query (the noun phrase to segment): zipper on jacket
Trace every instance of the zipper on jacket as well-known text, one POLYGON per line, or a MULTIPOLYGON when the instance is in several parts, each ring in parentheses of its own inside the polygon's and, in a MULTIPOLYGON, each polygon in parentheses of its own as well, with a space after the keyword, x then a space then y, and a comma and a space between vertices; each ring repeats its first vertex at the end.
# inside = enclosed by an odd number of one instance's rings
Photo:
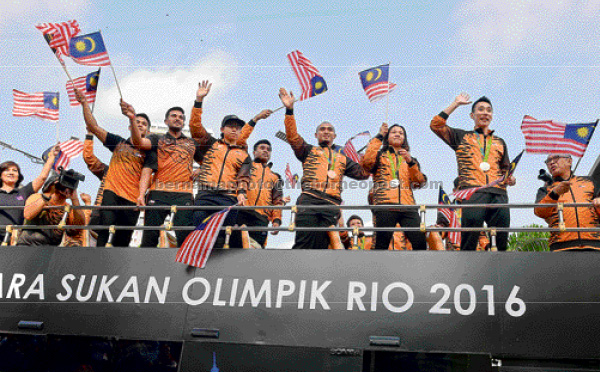
MULTIPOLYGON (((577 209, 577 207, 574 207, 575 212, 576 222, 578 228, 581 227, 580 224, 577 209)), ((571 187, 569 187, 569 190, 572 197, 573 203, 577 203, 576 199, 571 187)), ((579 245, 582 245, 581 236, 581 234, 578 230, 577 235, 578 235, 579 245)))
POLYGON ((261 164, 263 169, 262 171, 262 175, 260 180, 258 193, 255 201, 254 204, 256 206, 259 200, 262 189, 263 181, 264 181, 265 169, 266 168, 265 166, 261 164))

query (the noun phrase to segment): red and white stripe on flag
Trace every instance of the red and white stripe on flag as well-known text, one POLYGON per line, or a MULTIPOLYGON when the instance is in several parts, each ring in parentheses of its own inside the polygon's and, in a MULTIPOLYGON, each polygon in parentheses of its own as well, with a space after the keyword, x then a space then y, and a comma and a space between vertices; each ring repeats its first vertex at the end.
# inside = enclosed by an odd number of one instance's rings
POLYGON ((370 102, 373 102, 382 98, 394 90, 398 86, 394 83, 389 82, 382 82, 380 83, 374 84, 368 87, 365 91, 370 102))
POLYGON ((287 55, 288 59, 297 78, 301 87, 302 93, 299 99, 301 101, 310 97, 311 87, 311 79, 315 76, 320 76, 319 72, 314 66, 311 61, 306 58, 300 51, 296 50, 287 55))
POLYGON ((29 94, 13 89, 13 109, 12 114, 17 117, 36 116, 40 118, 55 121, 59 121, 59 109, 51 109, 46 107, 44 101, 44 92, 40 92, 29 94))
MULTIPOLYGON (((461 223, 456 213, 456 210, 447 208, 440 208, 439 210, 449 222, 449 228, 461 228, 461 223)), ((448 238, 452 244, 456 245, 460 245, 461 241, 461 233, 458 231, 452 231, 448 233, 448 238)))
POLYGON ((54 23, 42 23, 35 26, 37 28, 44 34, 52 34, 52 39, 49 44, 50 48, 55 48, 61 55, 69 56, 69 42, 72 37, 77 35, 80 31, 80 30, 77 20, 70 20, 66 22, 54 23))
POLYGON ((523 119, 521 129, 524 135, 526 144, 526 152, 531 153, 553 153, 568 154, 579 157, 582 157, 585 152, 587 145, 565 137, 565 131, 567 124, 557 122, 550 120, 538 120, 530 116, 525 115, 523 119))
POLYGON ((73 85, 69 80, 66 84, 66 89, 68 94, 69 100, 71 106, 76 106, 80 105, 76 98, 73 86, 84 94, 88 103, 91 104, 95 102, 97 90, 87 91, 87 75, 85 76, 73 79, 73 85))
POLYGON ((175 261, 200 268, 204 268, 216 241, 220 230, 227 216, 231 209, 231 206, 210 216, 197 227, 184 241, 177 253, 175 261))
POLYGON ((296 181, 293 174, 292 175, 291 169, 289 164, 288 162, 286 168, 285 173, 286 177, 292 188, 294 188, 296 183, 296 181))
POLYGON ((344 154, 350 158, 352 160, 357 163, 361 162, 361 158, 351 141, 352 140, 348 140, 345 145, 344 148, 344 154))
POLYGON ((58 171, 60 167, 67 168, 71 160, 72 159, 80 155, 83 151, 83 142, 77 139, 71 139, 59 144, 60 152, 55 162, 54 167, 58 171))

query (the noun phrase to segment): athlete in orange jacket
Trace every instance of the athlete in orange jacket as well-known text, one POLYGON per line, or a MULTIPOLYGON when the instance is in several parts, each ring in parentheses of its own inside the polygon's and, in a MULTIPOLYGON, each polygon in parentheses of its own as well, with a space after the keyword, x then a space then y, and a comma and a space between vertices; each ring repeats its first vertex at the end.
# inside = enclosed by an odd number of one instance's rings
MULTIPOLYGON (((459 188, 461 190, 485 185, 502 177, 510 169, 510 163, 507 147, 503 139, 499 137, 489 128, 493 115, 492 105, 488 98, 482 97, 472 104, 470 116, 475 126, 474 130, 468 131, 457 128, 449 127, 446 122, 449 116, 460 106, 471 104, 470 97, 464 93, 457 96, 449 106, 433 118, 430 125, 432 131, 455 151, 458 166, 459 188)), ((510 227, 510 211, 506 208, 464 208, 462 214, 462 227, 483 227, 484 220, 489 227, 510 227)), ((508 180, 493 187, 482 188, 461 204, 503 204, 508 203, 508 197, 506 191, 506 185, 515 185, 515 180, 512 175, 508 180)), ((480 232, 462 232, 461 243, 461 250, 477 250, 480 232)), ((507 248, 508 232, 499 232, 497 242, 498 250, 503 251, 507 248)))
MULTIPOLYGON (((365 171, 372 173, 374 182, 373 199, 375 205, 392 205, 396 204, 407 205, 415 205, 412 189, 422 187, 426 181, 426 177, 420 170, 420 166, 417 160, 411 156, 405 130, 397 124, 388 129, 388 125, 384 122, 377 136, 370 141, 361 164, 365 171)), ((398 223, 403 227, 419 227, 420 219, 416 210, 374 210, 377 227, 394 227, 398 223)), ((412 231, 404 231, 414 250, 426 250, 426 245, 425 233, 412 231)), ((378 231, 375 249, 387 249, 393 236, 392 232, 378 231)))
MULTIPOLYGON (((546 160, 546 164, 553 178, 552 184, 539 188, 536 199, 536 203, 554 205, 550 207, 536 207, 533 212, 539 217, 545 219, 550 227, 559 228, 559 218, 556 204, 561 203, 593 203, 592 207, 565 207, 563 213, 565 228, 571 228, 600 227, 600 191, 589 177, 574 176, 571 170, 572 160, 570 155, 562 155, 550 154, 546 160)), ((551 232, 549 242, 551 251, 574 250, 600 250, 600 232, 551 232)))
MULTIPOLYGON (((321 123, 317 128, 315 136, 319 144, 318 146, 309 145, 297 132, 293 109, 295 98, 282 87, 278 95, 286 108, 285 122, 286 136, 298 160, 302 161, 303 173, 301 181, 302 193, 297 201, 297 205, 323 205, 336 206, 341 204, 342 182, 343 177, 347 176, 359 180, 367 179, 369 175, 356 163, 349 158, 342 152, 342 148, 333 144, 336 137, 335 130, 332 124, 328 122, 321 123)), ((300 209, 296 216, 296 226, 301 227, 328 227, 337 225, 339 217, 339 209, 313 210, 300 209)), ((329 239, 327 232, 316 232, 298 231, 296 235, 294 249, 328 249, 329 239)))

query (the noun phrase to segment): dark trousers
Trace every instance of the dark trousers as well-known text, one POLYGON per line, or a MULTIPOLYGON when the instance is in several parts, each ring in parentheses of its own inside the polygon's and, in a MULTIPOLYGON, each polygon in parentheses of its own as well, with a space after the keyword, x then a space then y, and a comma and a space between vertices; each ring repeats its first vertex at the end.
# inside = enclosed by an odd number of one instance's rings
MULTIPOLYGON (((173 205, 182 206, 191 206, 193 202, 193 197, 191 193, 170 192, 160 191, 151 191, 148 196, 147 206, 169 206, 173 205)), ((164 210, 146 210, 145 217, 145 226, 161 226, 164 222, 165 218, 170 214, 170 210, 166 209, 164 210)), ((160 230, 144 230, 141 247, 157 247, 160 235, 160 230)), ((192 219, 192 210, 179 210, 175 215, 173 226, 190 226, 192 219)), ((187 235, 191 231, 175 230, 178 246, 181 246, 187 235)))
MULTIPOLYGON (((337 226, 340 215, 339 209, 335 208, 324 210, 304 210, 300 209, 296 215, 295 223, 297 227, 324 227, 337 226)), ((330 241, 327 232, 296 231, 296 234, 293 249, 327 249, 330 241)), ((331 202, 305 194, 301 194, 297 201, 297 205, 325 205, 334 206, 331 202)))
MULTIPOLYGON (((225 207, 234 205, 238 203, 237 198, 229 195, 201 192, 197 194, 194 204, 196 206, 215 206, 215 209, 193 211, 193 226, 197 226, 205 220, 209 216, 224 209, 225 207)), ((234 226, 237 218, 237 210, 231 210, 227 216, 223 223, 223 227, 234 226)), ((225 232, 221 231, 215 245, 216 249, 222 247, 224 243, 225 232)), ((241 248, 241 242, 238 246, 230 246, 233 248, 241 248)))
MULTIPOLYGON (((376 227, 395 227, 398 222, 401 227, 420 227, 420 219, 419 214, 415 211, 389 211, 379 210, 374 212, 376 223, 376 227)), ((404 231, 405 236, 411 243, 413 250, 426 250, 426 238, 424 233, 419 231, 404 231)), ((388 232, 378 231, 376 234, 375 249, 387 250, 393 237, 394 232, 388 232)))
MULTIPOLYGON (((253 211, 239 211, 237 216, 237 220, 236 224, 239 226, 245 225, 247 226, 266 227, 270 224, 267 218, 253 211)), ((264 248, 268 235, 268 231, 249 231, 249 236, 264 248)), ((231 247, 236 248, 242 246, 241 235, 241 231, 234 231, 232 234, 230 243, 231 247)))
MULTIPOLYGON (((510 227, 510 212, 508 208, 462 208, 461 227, 483 227, 484 220, 488 227, 510 227)), ((463 202, 462 205, 475 204, 503 204, 508 203, 508 196, 504 194, 495 194, 483 192, 477 192, 468 200, 463 202)), ((476 250, 479 240, 480 232, 462 232, 461 239, 461 250, 476 250)), ((496 241, 498 251, 506 251, 507 248, 508 232, 498 232, 496 241)))
MULTIPOLYGON (((135 226, 139 217, 139 211, 129 210, 99 210, 97 224, 104 226, 118 225, 121 226, 135 226)), ((135 206, 136 204, 115 194, 115 193, 109 190, 104 190, 101 206, 135 206)), ((133 230, 116 230, 112 240, 113 247, 125 247, 129 246, 133 230)), ((104 247, 108 241, 109 233, 108 229, 102 229, 98 231, 97 247, 104 247)))

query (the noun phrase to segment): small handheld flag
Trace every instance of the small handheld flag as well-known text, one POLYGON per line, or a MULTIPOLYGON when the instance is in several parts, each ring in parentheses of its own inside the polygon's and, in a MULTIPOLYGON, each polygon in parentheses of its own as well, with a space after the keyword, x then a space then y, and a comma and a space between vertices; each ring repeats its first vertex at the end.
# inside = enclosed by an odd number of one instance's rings
POLYGON ((58 121, 59 117, 59 92, 41 92, 29 94, 13 89, 13 96, 14 102, 12 115, 18 117, 31 116, 35 116, 52 121, 58 121))
MULTIPOLYGON (((447 219, 449 223, 449 227, 454 228, 461 228, 461 222, 456 212, 456 209, 444 208, 439 208, 438 211, 447 219)), ((459 231, 453 231, 448 233, 448 238, 452 244, 460 245, 461 239, 461 235, 459 231)), ((451 204, 451 203, 447 194, 441 187, 439 190, 438 204, 443 205, 447 205, 451 204)))
POLYGON ((362 86, 369 100, 373 102, 384 97, 396 88, 396 84, 389 82, 389 64, 387 64, 371 68, 358 73, 361 81, 362 86))
POLYGON ((306 58, 300 51, 296 50, 287 55, 289 61, 302 89, 302 93, 299 99, 301 101, 306 99, 323 93, 328 89, 325 81, 319 72, 314 66, 311 61, 306 58))
POLYGON ((177 253, 175 261, 200 268, 204 268, 216 241, 220 230, 227 216, 231 209, 229 206, 228 208, 213 214, 206 218, 184 241, 177 253))
POLYGON ((45 23, 37 24, 35 27, 42 32, 51 49, 55 54, 61 63, 63 62, 61 55, 69 56, 69 43, 70 39, 79 34, 80 30, 77 20, 70 20, 70 21, 58 23, 45 23))
POLYGON ((571 124, 560 123, 550 120, 538 120, 530 116, 525 115, 523 119, 521 129, 525 137, 526 147, 525 151, 529 153, 541 153, 548 154, 552 153, 565 154, 569 154, 581 158, 585 152, 597 125, 598 121, 589 123, 571 124))
POLYGON ((100 69, 87 75, 73 80, 73 84, 72 85, 70 81, 66 83, 66 88, 71 106, 77 106, 81 104, 76 100, 75 92, 73 86, 84 94, 86 98, 88 103, 91 104, 95 102, 100 72, 100 69))
POLYGON ((344 154, 350 158, 354 162, 358 163, 362 160, 362 156, 356 150, 352 142, 355 138, 363 136, 370 136, 370 132, 369 131, 365 131, 358 134, 349 139, 346 143, 343 150, 344 154))
POLYGON ((296 174, 292 174, 291 169, 289 163, 287 163, 285 172, 286 178, 290 184, 292 188, 295 188, 295 186, 298 180, 298 175, 296 174))
POLYGON ((74 137, 58 145, 60 150, 55 160, 53 167, 54 170, 59 171, 61 167, 67 169, 69 164, 72 159, 80 155, 83 151, 83 142, 74 137))
POLYGON ((72 38, 69 43, 69 50, 71 58, 78 64, 93 66, 105 66, 110 65, 110 61, 102 36, 100 32, 96 32, 94 33, 77 36, 72 38))

